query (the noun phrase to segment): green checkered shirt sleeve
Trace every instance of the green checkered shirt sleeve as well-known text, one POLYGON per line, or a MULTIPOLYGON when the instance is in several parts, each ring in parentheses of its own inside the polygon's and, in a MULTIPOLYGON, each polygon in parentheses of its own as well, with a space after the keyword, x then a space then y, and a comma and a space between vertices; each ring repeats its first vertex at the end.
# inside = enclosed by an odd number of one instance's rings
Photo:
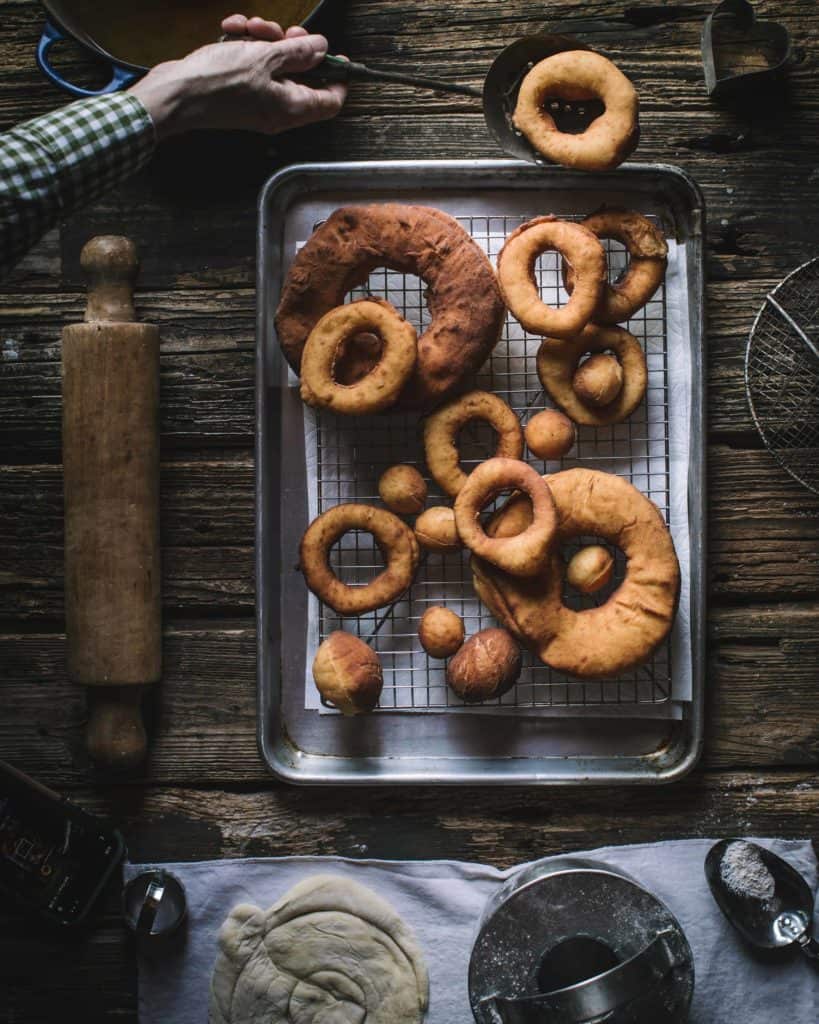
POLYGON ((154 126, 142 103, 132 95, 122 93, 81 100, 51 113, 24 123, 0 135, 0 278, 4 275, 42 234, 74 209, 91 201, 142 167, 151 156, 155 146, 154 126))

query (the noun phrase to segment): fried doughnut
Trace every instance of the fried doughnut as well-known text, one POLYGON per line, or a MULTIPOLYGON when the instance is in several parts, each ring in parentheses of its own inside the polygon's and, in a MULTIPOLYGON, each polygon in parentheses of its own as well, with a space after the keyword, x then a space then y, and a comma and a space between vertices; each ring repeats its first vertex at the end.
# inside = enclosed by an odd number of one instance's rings
MULTIPOLYGON (((668 247, 662 232, 649 220, 638 212, 616 209, 606 209, 590 215, 581 223, 598 237, 615 239, 625 245, 629 254, 629 264, 622 278, 612 284, 605 285, 592 319, 595 323, 607 325, 625 322, 647 303, 663 281, 667 264, 668 247)), ((567 292, 572 293, 574 286, 574 271, 564 260, 563 277, 567 292)))
POLYGON ((537 63, 522 81, 513 117, 514 125, 538 152, 553 162, 582 170, 608 170, 616 167, 633 152, 639 140, 639 100, 635 88, 626 76, 608 59, 591 51, 576 50, 558 53, 537 63), (551 98, 569 100, 601 99, 606 109, 581 134, 561 133, 545 108, 544 101, 551 98))
POLYGON ((576 429, 574 423, 562 413, 552 409, 547 409, 538 413, 529 420, 524 431, 526 442, 532 454, 541 459, 555 460, 563 458, 571 450, 576 440, 576 429))
POLYGON ((584 404, 598 408, 610 405, 622 390, 624 375, 622 366, 614 356, 607 353, 595 353, 583 362, 575 372, 572 382, 572 387, 577 396, 584 404))
POLYGON ((605 254, 599 239, 587 228, 549 216, 543 216, 532 220, 516 229, 507 239, 498 256, 498 273, 502 294, 510 310, 527 331, 538 335, 568 338, 580 332, 589 321, 598 303, 607 275, 605 254), (567 304, 561 308, 552 307, 542 301, 535 278, 535 264, 538 257, 547 250, 557 250, 575 271, 575 287, 567 304))
POLYGON ((637 339, 621 327, 601 327, 591 324, 572 340, 544 339, 537 356, 537 372, 542 384, 552 399, 576 423, 592 426, 603 426, 621 422, 632 414, 644 397, 647 385, 647 369, 645 356, 637 339), (602 408, 594 408, 585 404, 574 391, 573 378, 583 355, 590 352, 609 351, 613 352, 623 369, 623 386, 614 401, 602 408))
POLYGON ((459 551, 462 547, 455 523, 453 510, 445 506, 433 506, 422 513, 415 522, 414 531, 419 544, 427 550, 444 554, 459 551))
MULTIPOLYGON (((680 572, 672 538, 656 506, 628 482, 612 474, 577 468, 546 476, 558 512, 558 542, 565 543, 578 536, 599 535, 624 552, 627 561, 625 579, 605 603, 597 607, 574 612, 562 602, 564 560, 556 550, 546 570, 534 578, 519 579, 502 572, 478 557, 472 560, 473 579, 478 594, 494 615, 545 663, 558 670, 583 678, 611 677, 645 662, 669 633, 676 612, 680 583, 680 572)), ((487 532, 496 537, 510 537, 519 533, 531 520, 531 506, 524 496, 514 496, 491 522, 487 532)))
POLYGON ((427 486, 422 476, 414 466, 400 464, 389 467, 379 478, 378 489, 381 499, 390 510, 400 515, 414 515, 422 512, 427 499, 427 486))
POLYGON ((494 271, 486 255, 455 219, 434 208, 387 203, 338 208, 317 230, 297 254, 287 274, 275 320, 278 339, 290 367, 299 372, 305 343, 314 326, 327 312, 340 305, 352 288, 365 284, 371 272, 380 267, 420 277, 426 283, 431 323, 418 339, 416 367, 398 402, 403 407, 430 407, 445 398, 466 376, 482 366, 499 338, 506 314, 494 271))
POLYGON ((385 606, 394 601, 410 586, 419 561, 419 547, 412 530, 394 514, 386 510, 359 504, 342 504, 331 508, 313 521, 306 530, 300 545, 300 566, 308 586, 321 600, 339 614, 353 616, 385 606), (387 564, 381 573, 364 586, 348 586, 338 578, 329 563, 329 552, 333 545, 349 530, 361 530, 372 534, 387 564))
POLYGON ((454 508, 456 524, 460 538, 475 554, 512 575, 531 577, 542 571, 548 561, 556 529, 556 512, 550 491, 537 471, 522 461, 505 458, 495 458, 482 463, 474 469, 456 498, 454 508), (533 515, 530 525, 518 535, 513 537, 487 536, 480 521, 480 513, 492 499, 503 491, 513 489, 523 491, 529 496, 533 515))
POLYGON ((329 408, 338 413, 352 415, 381 412, 394 404, 416 365, 417 334, 413 326, 406 321, 391 304, 379 299, 362 299, 335 308, 323 316, 310 333, 304 348, 301 366, 301 397, 308 405, 329 408), (353 384, 343 384, 336 379, 335 368, 341 352, 354 336, 371 331, 382 340, 383 346, 375 366, 353 384))
POLYGON ((426 653, 435 658, 442 659, 452 656, 462 647, 465 635, 465 628, 462 618, 450 609, 438 605, 427 609, 422 616, 419 626, 419 640, 426 653))
POLYGON ((599 545, 589 545, 578 550, 568 563, 566 570, 566 578, 571 585, 585 594, 595 593, 609 584, 614 570, 614 560, 607 549, 599 545))
POLYGON ((467 474, 460 469, 457 442, 459 432, 469 421, 480 420, 489 423, 499 436, 495 456, 518 459, 522 456, 524 447, 523 432, 517 416, 511 408, 496 395, 476 390, 452 400, 428 416, 424 425, 424 446, 427 465, 432 476, 445 493, 452 497, 457 496, 467 479, 467 474))

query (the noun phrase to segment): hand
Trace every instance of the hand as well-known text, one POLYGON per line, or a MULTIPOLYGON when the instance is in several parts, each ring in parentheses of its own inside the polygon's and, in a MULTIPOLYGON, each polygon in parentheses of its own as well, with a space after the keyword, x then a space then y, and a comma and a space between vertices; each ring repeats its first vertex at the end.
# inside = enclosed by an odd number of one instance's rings
POLYGON ((193 129, 242 129, 274 134, 294 127, 336 116, 346 99, 346 88, 342 83, 316 89, 293 81, 288 76, 303 72, 317 65, 327 52, 328 42, 322 35, 312 35, 298 25, 284 31, 277 23, 233 14, 222 22, 223 32, 251 37, 202 47, 181 60, 159 64, 129 90, 143 103, 154 122, 158 139, 193 129))

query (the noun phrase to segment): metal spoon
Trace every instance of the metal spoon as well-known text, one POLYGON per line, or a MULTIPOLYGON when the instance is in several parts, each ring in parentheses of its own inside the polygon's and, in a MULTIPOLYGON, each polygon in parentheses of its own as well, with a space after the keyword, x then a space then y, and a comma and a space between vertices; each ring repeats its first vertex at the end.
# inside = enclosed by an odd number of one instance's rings
POLYGON ((759 845, 736 839, 719 841, 709 852, 705 861, 705 875, 714 898, 727 919, 750 945, 766 950, 787 948, 797 944, 801 951, 812 960, 819 960, 819 942, 811 936, 814 902, 812 892, 803 877, 783 859, 759 845))
MULTIPOLYGON (((488 130, 503 150, 515 157, 540 164, 550 164, 513 125, 512 117, 523 78, 535 64, 555 54, 569 50, 586 50, 591 49, 573 37, 553 34, 522 37, 505 48, 494 61, 486 77, 483 90, 484 116, 488 130)), ((569 101, 556 98, 546 105, 561 131, 575 132, 582 131, 605 110, 603 103, 596 99, 569 101)))

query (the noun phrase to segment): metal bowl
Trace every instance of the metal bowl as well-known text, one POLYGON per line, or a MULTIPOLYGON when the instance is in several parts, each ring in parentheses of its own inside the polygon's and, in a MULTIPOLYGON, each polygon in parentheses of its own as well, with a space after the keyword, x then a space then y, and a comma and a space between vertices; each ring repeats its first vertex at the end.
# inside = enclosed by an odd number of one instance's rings
MULTIPOLYGON (((119 17, 117 4, 92 4, 87 0, 42 0, 47 17, 36 51, 37 63, 44 74, 57 86, 75 96, 84 97, 102 95, 123 89, 149 70, 158 60, 148 63, 137 63, 127 59, 123 53, 112 52, 114 48, 109 43, 107 48, 104 41, 107 32, 102 27, 106 14, 110 17, 119 17), (49 52, 56 43, 69 38, 110 66, 111 77, 103 87, 95 90, 87 89, 68 81, 50 63, 49 52)), ((327 4, 329 0, 316 0, 301 23, 307 26, 327 4)), ((174 19, 172 0, 168 1, 167 7, 160 12, 163 18, 174 19)), ((219 33, 219 23, 214 21, 213 41, 217 40, 219 33)))

